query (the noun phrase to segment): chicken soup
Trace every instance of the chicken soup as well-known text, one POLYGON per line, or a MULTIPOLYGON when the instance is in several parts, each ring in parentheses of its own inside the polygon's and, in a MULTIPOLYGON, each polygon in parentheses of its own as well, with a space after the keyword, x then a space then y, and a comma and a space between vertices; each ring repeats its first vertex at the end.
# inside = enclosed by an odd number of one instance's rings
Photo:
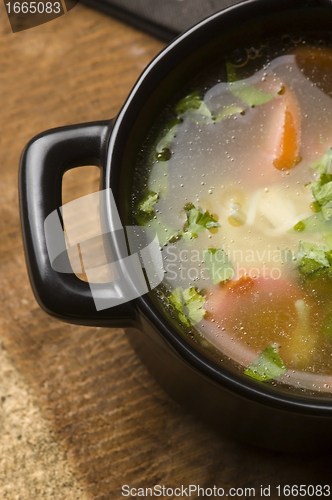
POLYGON ((228 358, 249 377, 268 383, 282 383, 305 390, 332 392, 332 88, 332 49, 319 39, 302 40, 285 36, 282 41, 267 41, 256 48, 240 49, 217 61, 212 69, 192 80, 172 105, 164 111, 144 146, 144 153, 138 163, 134 180, 133 213, 137 224, 155 229, 161 246, 165 273, 163 282, 155 292, 163 300, 164 306, 182 326, 183 330, 203 344, 214 347, 222 359, 228 358))

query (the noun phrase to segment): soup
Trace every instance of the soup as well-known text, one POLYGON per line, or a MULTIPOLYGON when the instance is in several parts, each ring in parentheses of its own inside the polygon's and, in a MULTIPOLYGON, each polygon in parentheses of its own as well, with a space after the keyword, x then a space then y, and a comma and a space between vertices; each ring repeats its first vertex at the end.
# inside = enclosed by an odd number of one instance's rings
POLYGON ((220 359, 228 359, 249 377, 268 383, 280 383, 306 390, 332 392, 332 65, 332 49, 320 40, 313 38, 306 41, 285 36, 282 41, 268 41, 254 48, 239 50, 215 62, 214 67, 197 76, 161 116, 147 141, 134 178, 133 214, 137 223, 156 230, 162 252, 165 276, 163 282, 154 292, 186 332, 208 348, 212 346, 220 359))

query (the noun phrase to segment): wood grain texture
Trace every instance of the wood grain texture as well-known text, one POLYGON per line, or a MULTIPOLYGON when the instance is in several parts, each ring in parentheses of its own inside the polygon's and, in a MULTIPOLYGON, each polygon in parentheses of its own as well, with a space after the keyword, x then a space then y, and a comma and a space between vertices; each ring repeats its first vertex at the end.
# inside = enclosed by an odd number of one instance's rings
POLYGON ((0 499, 23 499, 38 498, 38 500, 88 500, 89 497, 82 486, 66 457, 67 452, 56 439, 48 421, 43 416, 32 390, 28 386, 12 363, 3 345, 0 348, 0 419, 1 436, 0 449, 0 499))
MULTIPOLYGON (((162 47, 162 43, 119 22, 79 5, 66 15, 48 24, 12 35, 2 2, 0 8, 0 86, 1 90, 0 137, 0 335, 6 349, 32 390, 44 414, 50 421, 59 442, 67 451, 68 460, 79 476, 86 494, 96 500, 121 499, 121 485, 127 484, 133 487, 147 487, 159 484, 171 487, 192 484, 208 487, 255 487, 258 499, 260 485, 272 485, 270 498, 277 499, 275 488, 276 484, 325 484, 330 482, 331 458, 307 456, 291 457, 254 449, 219 436, 169 399, 149 376, 132 351, 122 330, 88 328, 63 324, 47 316, 37 305, 30 289, 23 254, 18 211, 17 176, 20 153, 28 140, 41 131, 56 126, 110 118, 116 114, 142 69, 162 47)), ((73 198, 94 188, 95 178, 88 176, 68 184, 68 196, 73 198)))

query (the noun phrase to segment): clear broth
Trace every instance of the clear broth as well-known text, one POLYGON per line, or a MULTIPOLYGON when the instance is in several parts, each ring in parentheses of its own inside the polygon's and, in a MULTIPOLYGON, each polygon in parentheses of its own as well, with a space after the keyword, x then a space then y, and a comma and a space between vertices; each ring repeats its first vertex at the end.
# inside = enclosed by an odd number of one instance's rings
POLYGON ((329 251, 331 247, 321 231, 310 232, 294 230, 298 223, 312 217, 317 208, 309 184, 319 179, 319 174, 311 166, 332 148, 332 83, 332 49, 317 43, 284 37, 283 43, 267 41, 257 49, 243 49, 217 61, 212 69, 200 75, 179 95, 179 99, 198 91, 206 112, 183 112, 178 123, 172 124, 176 102, 164 111, 143 148, 145 153, 138 163, 134 179, 133 214, 140 223, 157 228, 162 247, 165 276, 160 288, 165 306, 181 323, 181 316, 167 298, 179 287, 183 290, 193 287, 204 297, 205 316, 193 326, 198 337, 210 344, 242 370, 246 370, 268 346, 274 346, 286 368, 276 380, 299 388, 324 392, 332 392, 332 334, 328 325, 330 315, 332 333, 332 281, 328 267, 314 276, 302 275, 294 258, 302 242, 318 246, 329 251), (186 231, 188 224, 184 206, 191 204, 214 216, 220 227, 202 231, 194 238, 167 239, 173 230, 186 231), (231 263, 233 278, 214 284, 203 257, 205 249, 222 249, 231 263), (274 96, 271 100, 252 106, 231 92, 226 69, 228 63, 243 85, 274 96), (284 130, 283 151, 287 148, 296 160, 291 168, 279 169, 275 167, 280 129, 284 130), (139 202, 150 192, 158 193, 158 200, 153 205, 153 215, 143 220, 137 216, 139 202), (293 114, 293 128, 297 128, 298 136, 290 135, 290 142, 299 141, 299 155, 285 144, 286 127, 282 109, 293 114))

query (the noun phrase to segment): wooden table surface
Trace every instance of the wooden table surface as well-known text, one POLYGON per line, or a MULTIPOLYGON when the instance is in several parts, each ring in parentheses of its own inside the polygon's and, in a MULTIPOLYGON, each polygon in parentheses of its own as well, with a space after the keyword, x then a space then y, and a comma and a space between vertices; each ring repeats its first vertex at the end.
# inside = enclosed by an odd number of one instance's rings
MULTIPOLYGON (((257 498, 261 498, 260 486, 271 486, 271 498, 278 498, 275 487, 279 484, 331 484, 331 457, 291 456, 255 449, 219 436, 171 400, 152 380, 131 349, 122 330, 91 328, 64 324, 47 316, 38 306, 31 291, 26 271, 19 222, 17 183, 19 157, 24 146, 31 137, 48 128, 88 121, 108 119, 116 114, 139 74, 147 64, 163 47, 163 43, 120 22, 80 5, 65 15, 45 25, 15 34, 11 32, 3 3, 0 3, 0 77, 1 99, 0 128, 0 342, 31 391, 44 418, 49 422, 58 443, 65 451, 65 459, 78 479, 84 498, 103 499, 121 499, 121 485, 136 487, 152 487, 155 483, 172 487, 194 484, 204 487, 255 487, 257 498)), ((95 189, 96 176, 93 169, 67 178, 64 199, 69 200, 95 189)), ((9 492, 7 498, 37 499, 43 497, 36 494, 13 496, 9 492)), ((44 498, 57 498, 54 491, 44 498)), ((7 481, 2 470, 2 481, 7 481)))

